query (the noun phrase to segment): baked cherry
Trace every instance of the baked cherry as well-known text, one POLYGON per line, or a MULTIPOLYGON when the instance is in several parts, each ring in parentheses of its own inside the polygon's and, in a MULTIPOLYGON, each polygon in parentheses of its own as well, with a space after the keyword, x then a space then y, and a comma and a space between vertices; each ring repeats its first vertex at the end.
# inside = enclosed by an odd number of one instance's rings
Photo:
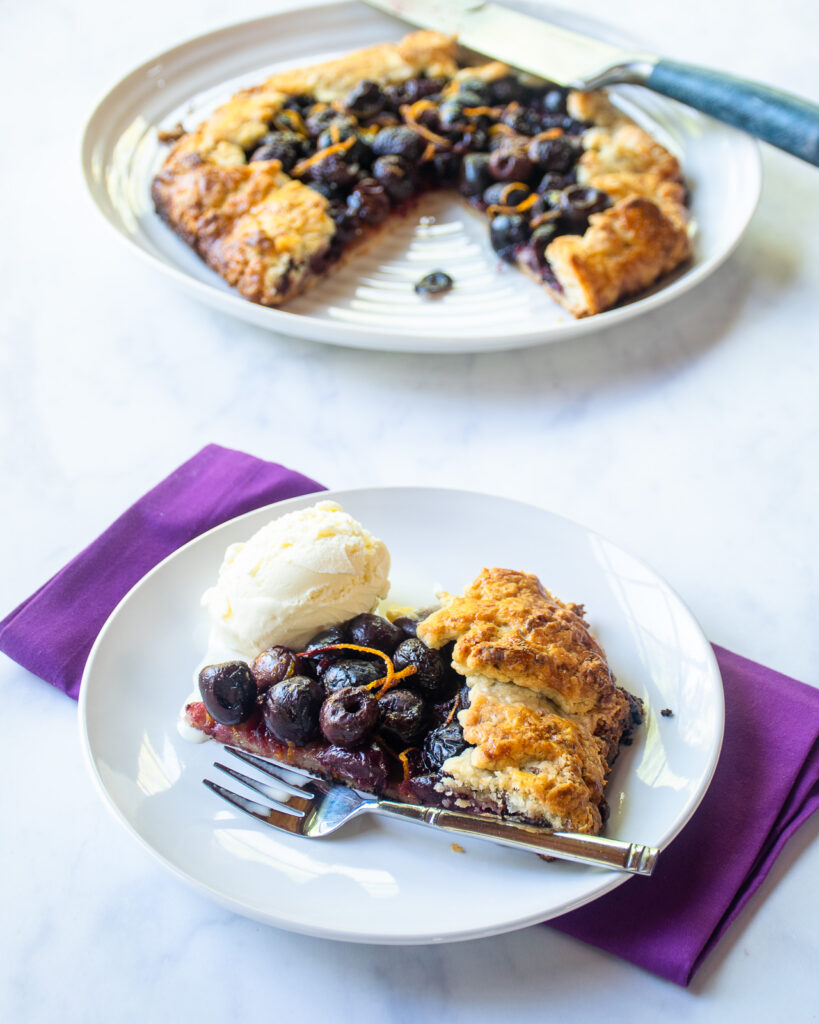
POLYGON ((456 156, 465 154, 471 151, 484 151, 489 149, 489 137, 487 133, 483 128, 470 124, 461 132, 460 137, 454 142, 452 151, 456 156))
POLYGON ((393 624, 401 630, 407 638, 412 638, 416 637, 418 624, 420 620, 410 616, 401 616, 393 619, 393 624))
POLYGON ((379 719, 379 707, 377 699, 367 691, 359 687, 348 687, 331 694, 322 704, 319 716, 319 723, 322 734, 328 742, 349 749, 360 745, 373 734, 379 719))
POLYGON ((459 189, 462 194, 470 197, 482 195, 492 181, 489 167, 490 155, 483 153, 472 153, 465 156, 462 161, 460 174, 459 189))
POLYGON ((560 204, 561 213, 572 226, 585 229, 588 219, 591 214, 603 211, 611 205, 611 198, 602 190, 587 186, 574 185, 566 189, 561 193, 560 204))
POLYGON ((530 229, 527 219, 519 214, 502 214, 493 218, 490 225, 490 239, 494 250, 507 260, 512 258, 514 247, 527 241, 530 229))
POLYGON ((374 82, 367 80, 361 80, 345 97, 343 104, 347 111, 359 119, 363 120, 373 117, 381 111, 385 104, 385 97, 378 85, 374 82))
POLYGON ((376 156, 394 155, 403 157, 411 162, 417 161, 423 153, 426 144, 422 138, 411 129, 405 126, 386 127, 378 132, 372 144, 372 149, 376 156))
POLYGON ((559 219, 556 218, 538 226, 533 232, 530 241, 531 246, 537 262, 538 266, 543 266, 547 262, 545 254, 545 250, 558 235, 562 233, 559 219))
POLYGON ((507 148, 499 148, 492 152, 489 159, 489 171, 493 178, 501 182, 524 181, 528 178, 532 171, 532 164, 528 156, 507 148))
POLYGON ((551 139, 543 138, 534 138, 529 145, 528 154, 531 161, 543 170, 564 173, 570 169, 577 160, 578 152, 574 145, 563 136, 551 139))
POLYGON ((369 162, 370 148, 364 141, 355 127, 348 126, 338 127, 334 124, 319 134, 316 144, 317 151, 324 149, 341 142, 345 142, 352 137, 355 141, 346 149, 344 155, 346 162, 355 163, 369 162))
POLYGON ((449 724, 440 726, 428 733, 424 741, 422 751, 424 766, 431 771, 439 771, 446 760, 462 752, 468 745, 464 738, 462 728, 455 717, 449 724))
POLYGON ((348 653, 343 650, 322 650, 322 648, 345 642, 346 638, 343 626, 333 626, 321 631, 313 637, 305 647, 302 653, 303 659, 309 663, 319 675, 331 664, 346 657, 348 653), (314 650, 319 653, 313 654, 314 650))
POLYGON ((305 145, 306 141, 303 137, 292 131, 276 131, 268 133, 260 139, 258 144, 249 157, 249 162, 276 159, 281 162, 283 170, 289 172, 292 168, 305 154, 305 145))
POLYGON ((537 188, 538 193, 545 195, 552 192, 559 192, 573 184, 572 176, 555 172, 547 172, 543 177, 537 188))
POLYGON ((408 745, 423 731, 426 721, 426 705, 421 696, 407 689, 397 688, 387 692, 378 701, 380 716, 380 726, 382 730, 400 740, 403 744, 408 745))
POLYGON ((321 681, 327 692, 332 693, 344 688, 367 685, 384 676, 386 668, 380 658, 378 662, 353 659, 342 659, 327 667, 321 674, 321 681))
POLYGON ((483 194, 483 201, 487 206, 493 205, 516 206, 529 197, 531 191, 527 185, 518 181, 511 182, 498 182, 490 186, 483 194))
POLYGON ((513 101, 520 101, 526 97, 526 89, 514 75, 508 75, 501 78, 497 79, 491 83, 491 97, 495 104, 507 104, 513 101))
POLYGON ((550 113, 565 113, 568 90, 555 86, 547 90, 541 98, 540 103, 543 110, 550 113))
POLYGON ((414 289, 417 294, 427 297, 431 297, 446 293, 452 289, 454 281, 445 271, 435 270, 426 275, 415 284, 414 289))
POLYGON ((204 667, 199 674, 199 687, 206 710, 215 721, 225 725, 235 725, 246 721, 253 712, 258 691, 255 679, 248 665, 242 661, 231 661, 204 667))
POLYGON ((330 106, 323 109, 318 110, 308 116, 305 122, 306 129, 311 137, 316 138, 332 124, 336 124, 339 129, 348 127, 355 128, 358 121, 352 116, 341 114, 330 106))
POLYGON ((261 691, 297 673, 298 659, 295 653, 288 648, 278 645, 274 645, 262 652, 255 658, 250 667, 258 688, 261 691))
POLYGON ((438 652, 427 647, 418 637, 403 640, 397 647, 393 655, 393 661, 396 671, 412 666, 417 670, 410 678, 411 683, 426 691, 433 692, 437 690, 444 675, 444 664, 438 652))
POLYGON ((351 184, 358 176, 360 169, 358 164, 348 160, 346 152, 329 152, 315 163, 311 164, 307 169, 307 177, 315 181, 324 182, 343 187, 351 184))
POLYGON ((376 159, 372 168, 372 174, 375 180, 385 189, 391 200, 395 203, 400 203, 409 199, 415 191, 415 178, 412 165, 405 158, 395 155, 386 155, 376 159))
POLYGON ((456 95, 460 99, 467 95, 470 99, 469 106, 488 105, 492 102, 492 89, 491 84, 477 78, 460 79, 458 86, 458 91, 456 95))
POLYGON ((374 614, 364 613, 349 621, 346 626, 346 632, 349 642, 365 647, 381 651, 386 654, 391 655, 403 638, 402 631, 384 618, 374 614))
POLYGON ((319 729, 319 714, 324 698, 324 690, 316 680, 306 676, 294 676, 272 686, 265 695, 262 706, 264 724, 270 733, 281 741, 303 745, 317 736, 319 729))
POLYGON ((364 178, 356 184, 347 200, 347 206, 348 212, 357 218, 360 223, 370 226, 375 226, 383 222, 389 214, 390 208, 390 202, 386 191, 380 183, 372 178, 364 178))
POLYGON ((511 105, 501 114, 501 122, 511 128, 520 135, 533 136, 541 130, 541 120, 537 112, 521 107, 517 103, 511 105))
POLYGON ((308 111, 316 102, 314 97, 308 94, 298 94, 287 97, 282 106, 282 109, 289 109, 296 110, 302 114, 308 111))

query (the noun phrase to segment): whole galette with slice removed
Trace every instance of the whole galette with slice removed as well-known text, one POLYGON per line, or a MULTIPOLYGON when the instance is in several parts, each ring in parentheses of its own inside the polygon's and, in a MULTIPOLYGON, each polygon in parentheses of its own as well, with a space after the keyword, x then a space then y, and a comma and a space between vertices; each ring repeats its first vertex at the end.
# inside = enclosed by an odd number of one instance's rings
POLYGON ((506 569, 484 569, 461 596, 443 595, 443 606, 431 612, 397 614, 392 620, 367 611, 321 631, 298 650, 273 643, 249 661, 235 660, 204 667, 198 676, 202 700, 191 700, 183 710, 186 729, 247 750, 313 770, 347 785, 407 802, 464 808, 555 828, 594 834, 600 832, 607 814, 604 785, 621 746, 630 742, 632 728, 641 721, 641 702, 617 685, 600 647, 589 631, 581 606, 563 603, 549 593, 534 575, 506 569))
POLYGON ((601 94, 570 91, 517 73, 500 62, 459 68, 454 39, 426 30, 316 66, 275 74, 259 85, 238 93, 195 130, 181 133, 152 183, 155 210, 212 268, 249 300, 276 307, 304 292, 367 243, 426 190, 453 188, 488 216, 491 243, 500 256, 539 283, 576 317, 598 313, 650 286, 690 258, 686 189, 677 158, 601 94))

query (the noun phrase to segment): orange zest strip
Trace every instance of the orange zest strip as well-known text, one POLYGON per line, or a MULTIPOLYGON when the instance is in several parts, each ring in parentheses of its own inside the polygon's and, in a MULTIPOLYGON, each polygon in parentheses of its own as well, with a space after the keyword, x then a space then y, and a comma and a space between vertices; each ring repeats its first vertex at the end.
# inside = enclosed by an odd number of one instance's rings
POLYGON ((415 666, 407 666, 406 668, 394 673, 391 679, 385 677, 368 684, 368 688, 373 688, 380 686, 375 698, 379 699, 390 690, 399 685, 401 681, 415 674, 417 670, 415 666))
POLYGON ((351 135, 347 140, 328 146, 296 164, 290 175, 295 177, 300 175, 308 169, 333 154, 344 152, 350 148, 356 141, 355 136, 351 135))
POLYGON ((500 134, 511 135, 517 135, 517 133, 508 125, 502 122, 498 122, 490 126, 489 131, 490 135, 500 134))
POLYGON ((410 747, 401 752, 398 756, 399 761, 401 762, 403 775, 403 781, 406 782, 410 777, 410 769, 408 756, 409 752, 415 749, 414 747, 410 747))
POLYGON ((512 181, 504 185, 500 194, 500 205, 508 205, 507 202, 508 197, 515 188, 520 187, 527 188, 526 183, 512 181))
POLYGON ((303 119, 299 111, 290 108, 280 110, 273 120, 279 128, 282 123, 293 131, 303 135, 307 135, 307 130, 303 119))
POLYGON ((430 100, 422 98, 409 105, 404 105, 400 108, 402 113, 414 121, 425 111, 431 109, 437 109, 436 104, 430 100))
POLYGON ((460 705, 460 694, 457 694, 456 698, 452 708, 445 722, 445 725, 449 725, 453 718, 455 714, 458 710, 460 705))
POLYGON ((452 143, 449 139, 437 134, 418 122, 418 118, 425 111, 429 109, 436 109, 436 105, 427 99, 421 99, 410 105, 404 105, 400 107, 400 111, 405 120, 406 125, 429 142, 433 143, 436 147, 451 148, 452 143))
POLYGON ((420 163, 427 162, 433 159, 435 155, 436 151, 436 147, 432 142, 428 142, 424 151, 421 157, 420 163))
POLYGON ((538 134, 532 137, 532 141, 545 140, 549 140, 561 137, 564 133, 563 129, 559 127, 555 127, 538 134))
POLYGON ((558 219, 560 215, 559 211, 555 210, 548 210, 532 219, 530 225, 533 229, 551 221, 558 219))
POLYGON ((490 204, 487 208, 487 214, 491 217, 501 213, 503 214, 524 212, 534 205, 538 198, 537 193, 532 193, 529 197, 516 206, 507 206, 499 204, 490 204))
POLYGON ((463 113, 468 116, 481 116, 479 115, 495 116, 496 112, 494 108, 484 105, 482 106, 463 108, 463 113))
POLYGON ((377 745, 387 754, 402 765, 403 781, 407 781, 410 776, 410 772, 408 754, 413 750, 418 749, 415 747, 409 747, 397 754, 389 744, 385 741, 381 735, 374 736, 377 745))
POLYGON ((407 120, 406 125, 418 134, 423 138, 432 143, 437 147, 447 149, 452 147, 452 142, 448 139, 433 132, 425 126, 407 120))

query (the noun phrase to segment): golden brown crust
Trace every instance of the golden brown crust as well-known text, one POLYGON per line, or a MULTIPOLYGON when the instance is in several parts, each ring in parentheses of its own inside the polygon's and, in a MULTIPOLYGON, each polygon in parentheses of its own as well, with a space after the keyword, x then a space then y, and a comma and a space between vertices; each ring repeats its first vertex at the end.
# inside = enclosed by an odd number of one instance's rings
POLYGON ((584 727, 563 717, 520 702, 497 700, 493 694, 494 686, 472 695, 470 706, 459 716, 466 740, 471 746, 468 774, 450 761, 447 765, 449 777, 468 783, 470 777, 480 791, 483 772, 491 773, 496 795, 502 796, 505 811, 536 819, 546 817, 551 823, 574 831, 597 832, 602 824, 600 810, 607 767, 593 738, 584 727))
POLYGON ((684 224, 666 214, 658 201, 631 194, 603 212, 591 216, 589 227, 583 236, 571 235, 558 236, 546 249, 546 256, 562 289, 560 300, 575 317, 589 316, 609 308, 625 297, 641 291, 685 261, 690 256, 690 240, 684 224))
POLYGON ((462 674, 478 673, 488 678, 531 689, 551 700, 564 712, 579 713, 591 710, 614 685, 602 651, 592 636, 582 616, 582 606, 565 604, 552 596, 534 575, 503 569, 484 569, 461 597, 457 597, 418 626, 418 636, 431 647, 438 648, 454 640, 453 665, 462 674))
POLYGON ((452 665, 467 678, 469 705, 458 715, 469 748, 444 762, 439 789, 442 793, 555 827, 594 834, 602 828, 605 779, 633 720, 630 696, 615 684, 603 653, 584 621, 582 605, 565 604, 552 596, 534 575, 503 569, 484 569, 461 597, 448 598, 446 605, 418 625, 418 636, 432 648, 454 641, 452 665))

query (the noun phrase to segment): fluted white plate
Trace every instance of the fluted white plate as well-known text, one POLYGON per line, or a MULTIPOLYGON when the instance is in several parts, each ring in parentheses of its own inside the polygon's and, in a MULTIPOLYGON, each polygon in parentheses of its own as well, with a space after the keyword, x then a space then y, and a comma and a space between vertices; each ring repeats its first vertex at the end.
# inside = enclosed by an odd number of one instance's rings
MULTIPOLYGON (((215 580, 226 546, 245 539, 273 517, 317 501, 312 494, 264 508, 231 521, 194 540, 157 566, 125 597, 102 630, 87 663, 80 695, 80 729, 86 760, 104 800, 121 824, 173 873, 209 897, 237 912, 287 929, 330 938, 377 943, 429 943, 490 935, 545 920, 595 899, 619 885, 628 876, 601 869, 542 860, 532 855, 461 838, 464 853, 451 850, 451 836, 402 821, 364 818, 324 841, 279 834, 232 809, 201 785, 221 747, 211 742, 193 744, 180 738, 175 725, 208 636, 199 597, 215 580)), ((707 789, 718 757, 723 731, 723 697, 719 672, 709 643, 681 600, 651 569, 603 537, 543 509, 492 496, 440 489, 386 488, 326 493, 388 544, 392 557, 392 601, 427 606, 437 584, 458 591, 487 564, 534 571, 561 599, 585 602, 588 618, 621 684, 646 701, 646 721, 617 761, 608 784, 609 836, 665 848, 685 825, 707 789), (675 717, 659 715, 669 706, 675 717)))
MULTIPOLYGON (((427 195, 407 218, 396 218, 371 249, 281 311, 245 301, 164 225, 153 211, 148 185, 168 149, 157 140, 157 130, 181 123, 193 128, 238 89, 257 83, 274 71, 326 59, 372 43, 400 38, 409 26, 357 2, 344 2, 279 14, 222 29, 183 44, 142 65, 117 84, 98 105, 86 126, 82 154, 85 178, 93 200, 111 225, 142 255, 192 293, 214 307, 271 330, 336 345, 418 352, 467 352, 509 348, 572 338, 622 321, 668 302, 709 275, 735 247, 755 210, 761 183, 758 147, 749 137, 679 104, 633 86, 616 89, 617 101, 681 158, 691 194, 694 258, 690 265, 638 299, 595 317, 576 321, 532 282, 498 260, 489 243, 486 219, 452 193, 427 195), (457 281, 453 291, 433 302, 415 295, 412 285, 432 269, 444 269, 457 281)), ((566 26, 627 46, 635 44, 611 28, 549 5, 519 2, 511 4, 566 26)))

